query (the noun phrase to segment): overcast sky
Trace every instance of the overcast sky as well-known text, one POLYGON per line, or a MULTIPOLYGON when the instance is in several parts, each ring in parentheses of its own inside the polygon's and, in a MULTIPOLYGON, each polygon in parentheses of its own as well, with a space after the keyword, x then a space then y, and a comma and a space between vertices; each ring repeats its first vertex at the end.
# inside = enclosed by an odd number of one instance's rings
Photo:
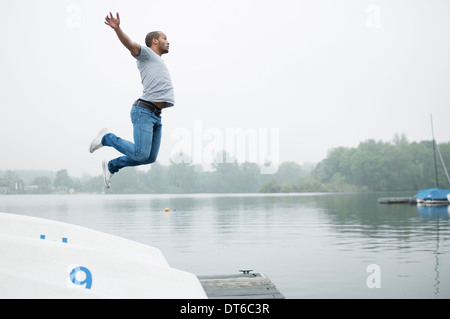
MULTIPOLYGON (((120 12, 122 29, 135 41, 144 44, 145 34, 155 30, 165 31, 170 43, 170 53, 163 56, 175 86, 176 106, 163 112, 163 137, 159 161, 168 165, 170 156, 179 147, 189 145, 196 162, 205 161, 206 150, 227 143, 227 131, 257 133, 256 152, 262 152, 266 146, 278 154, 268 154, 282 161, 317 162, 325 158, 331 148, 341 146, 354 147, 368 139, 391 141, 396 133, 405 134, 410 141, 431 140, 430 113, 433 114, 436 139, 440 142, 450 142, 450 40, 450 2, 446 0, 369 0, 226 0, 84 1, 68 0, 6 0, 0 2, 1 19, 0 86, 0 145, 2 152, 0 169, 68 169, 70 175, 101 174, 101 159, 117 157, 118 152, 104 148, 91 155, 88 151, 90 140, 104 126, 123 138, 132 139, 132 128, 129 116, 131 105, 141 95, 142 87, 135 60, 120 43, 112 29, 103 23, 108 11, 120 12)), ((247 151, 252 152, 256 149, 248 146, 247 151)))

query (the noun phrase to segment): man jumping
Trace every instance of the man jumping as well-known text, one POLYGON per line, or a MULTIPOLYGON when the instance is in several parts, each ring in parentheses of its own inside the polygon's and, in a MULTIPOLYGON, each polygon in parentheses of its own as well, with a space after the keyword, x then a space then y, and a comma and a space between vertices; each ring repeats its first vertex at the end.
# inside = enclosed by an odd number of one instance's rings
POLYGON ((90 145, 89 149, 91 153, 104 146, 112 147, 126 155, 109 161, 103 161, 103 174, 105 187, 110 189, 112 175, 125 167, 144 165, 154 163, 158 155, 160 146, 162 129, 161 118, 162 109, 174 106, 174 90, 168 70, 161 56, 169 52, 169 43, 165 34, 159 31, 151 32, 145 38, 146 47, 134 42, 121 30, 119 14, 115 17, 111 14, 105 18, 105 24, 111 27, 116 33, 120 41, 130 52, 137 62, 137 67, 140 72, 143 88, 143 94, 133 105, 131 111, 131 119, 133 126, 134 143, 120 138, 104 129, 99 132, 90 145))

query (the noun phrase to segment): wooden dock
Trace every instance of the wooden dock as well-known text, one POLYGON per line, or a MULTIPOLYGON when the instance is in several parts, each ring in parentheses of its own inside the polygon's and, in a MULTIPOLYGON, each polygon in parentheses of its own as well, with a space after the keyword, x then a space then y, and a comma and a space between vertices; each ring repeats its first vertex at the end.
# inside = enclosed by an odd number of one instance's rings
POLYGON ((380 198, 378 199, 378 203, 383 204, 404 204, 408 203, 411 204, 415 204, 416 202, 414 198, 410 197, 391 197, 387 198, 380 198))
POLYGON ((198 276, 198 277, 209 299, 284 299, 284 297, 268 277, 260 273, 250 273, 250 271, 243 271, 243 274, 226 275, 198 276))

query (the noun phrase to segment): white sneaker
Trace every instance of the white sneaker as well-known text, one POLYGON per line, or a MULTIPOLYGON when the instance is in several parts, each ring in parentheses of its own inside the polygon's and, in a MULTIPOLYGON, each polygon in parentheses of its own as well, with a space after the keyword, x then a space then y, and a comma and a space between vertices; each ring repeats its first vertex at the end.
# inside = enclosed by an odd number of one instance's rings
POLYGON ((105 188, 109 189, 111 186, 111 179, 113 175, 110 171, 109 172, 108 165, 109 161, 105 160, 104 160, 102 164, 103 170, 103 176, 105 188))
POLYGON ((103 136, 109 133, 107 129, 105 128, 101 130, 92 141, 89 147, 90 154, 97 150, 103 147, 102 140, 103 136))

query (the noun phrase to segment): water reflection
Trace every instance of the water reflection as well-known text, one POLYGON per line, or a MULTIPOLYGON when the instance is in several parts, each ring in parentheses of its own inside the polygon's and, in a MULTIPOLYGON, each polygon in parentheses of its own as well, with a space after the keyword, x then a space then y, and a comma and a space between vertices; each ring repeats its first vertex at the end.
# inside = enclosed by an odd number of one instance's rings
POLYGON ((429 216, 443 218, 448 220, 449 215, 450 211, 450 206, 447 205, 443 206, 435 206, 417 205, 417 210, 421 216, 429 216))
POLYGON ((249 268, 266 273, 288 298, 357 298, 450 297, 450 231, 448 207, 423 207, 407 205, 378 205, 377 198, 386 194, 296 194, 262 195, 229 194, 219 195, 204 194, 200 195, 136 195, 0 196, 0 211, 54 219, 98 230, 152 245, 161 249, 172 266, 198 274, 234 273, 240 268, 249 268), (366 287, 366 267, 370 264, 379 264, 382 270, 383 285, 381 289, 371 290, 366 287))
MULTIPOLYGON (((441 222, 444 221, 444 224, 449 218, 450 206, 430 206, 418 205, 417 209, 420 215, 421 219, 429 221, 434 222, 435 228, 435 241, 434 260, 435 264, 434 268, 435 272, 435 276, 434 289, 435 287, 434 295, 439 298, 440 292, 440 255, 442 254, 440 248, 441 226, 441 222)), ((446 228, 444 226, 444 236, 446 232, 446 228)), ((445 235, 444 238, 445 241, 445 235)))

